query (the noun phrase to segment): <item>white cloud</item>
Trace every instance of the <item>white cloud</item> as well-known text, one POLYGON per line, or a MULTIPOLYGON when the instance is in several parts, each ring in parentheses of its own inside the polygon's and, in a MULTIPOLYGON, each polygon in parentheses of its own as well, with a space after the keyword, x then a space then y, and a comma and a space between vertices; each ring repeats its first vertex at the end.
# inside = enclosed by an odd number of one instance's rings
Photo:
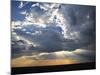
POLYGON ((34 23, 27 21, 23 21, 22 24, 24 26, 28 25, 32 25, 34 23))
POLYGON ((21 21, 12 21, 11 25, 12 23, 12 26, 16 26, 21 24, 21 21))
POLYGON ((35 31, 34 33, 30 33, 33 35, 40 34, 43 32, 39 31, 35 31))
POLYGON ((21 21, 12 21, 11 24, 12 30, 17 28, 19 29, 23 28, 21 27, 22 23, 21 21))
POLYGON ((18 8, 22 8, 28 4, 30 2, 27 2, 23 3, 25 2, 20 2, 20 6, 19 4, 18 8))
POLYGON ((64 18, 63 14, 62 14, 57 11, 59 11, 58 7, 57 9, 53 10, 51 14, 52 14, 50 18, 49 17, 49 22, 56 22, 57 23, 57 27, 58 26, 62 29, 62 33, 65 39, 69 39, 70 37, 69 36, 68 29, 69 31, 68 22, 66 22, 66 20, 64 18), (57 17, 56 18, 56 19, 53 18, 57 17))
POLYGON ((26 10, 21 12, 20 13, 20 14, 25 15, 27 14, 26 10))
POLYGON ((34 3, 31 7, 39 6, 41 4, 37 3, 35 5, 34 3))
POLYGON ((30 7, 36 7, 37 6, 46 11, 47 10, 48 10, 46 7, 38 3, 34 4, 30 7))
POLYGON ((26 29, 22 29, 22 31, 26 31, 26 29))
POLYGON ((15 37, 17 41, 21 39, 20 38, 17 34, 15 37))
POLYGON ((51 9, 55 7, 59 6, 59 4, 51 4, 50 7, 51 9))
POLYGON ((19 8, 22 8, 24 6, 23 2, 20 2, 19 8))
POLYGON ((16 41, 20 40, 20 37, 14 32, 12 32, 12 41, 16 41))
POLYGON ((29 15, 25 17, 26 18, 24 23, 23 21, 23 25, 26 25, 31 24, 39 26, 45 28, 46 27, 45 20, 42 18, 41 17, 35 18, 34 17, 33 13, 29 14, 29 15))
POLYGON ((34 21, 33 18, 33 13, 31 13, 25 16, 25 20, 28 21, 33 22, 34 21))
POLYGON ((49 9, 41 5, 40 8, 46 11, 49 9))
MULTIPOLYGON (((66 20, 65 19, 63 14, 59 12, 59 8, 60 4, 46 4, 48 3, 41 5, 43 4, 35 3, 37 4, 33 4, 32 7, 38 6, 39 7, 45 10, 45 9, 48 11, 41 16, 36 15, 35 16, 34 11, 30 11, 28 14, 26 11, 19 12, 24 15, 25 15, 25 19, 22 23, 22 25, 32 25, 32 24, 36 26, 45 28, 49 25, 48 24, 56 22, 55 23, 57 24, 54 26, 59 26, 62 30, 62 32, 61 32, 64 38, 67 39, 77 39, 79 37, 79 33, 78 32, 74 32, 70 31, 70 29, 68 21, 66 20), (48 16, 50 17, 47 17, 48 16)), ((31 10, 34 9, 33 7, 31 10)))
POLYGON ((32 32, 28 32, 27 30, 26 34, 30 34, 32 32))
POLYGON ((45 3, 42 5, 46 8, 50 8, 50 4, 46 3, 45 3))

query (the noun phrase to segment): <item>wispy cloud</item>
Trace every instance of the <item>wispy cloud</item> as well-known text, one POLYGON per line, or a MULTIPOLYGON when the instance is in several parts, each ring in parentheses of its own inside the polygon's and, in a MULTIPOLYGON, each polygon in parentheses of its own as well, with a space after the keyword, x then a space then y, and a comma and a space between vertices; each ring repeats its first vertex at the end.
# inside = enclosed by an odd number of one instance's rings
POLYGON ((18 7, 18 8, 22 8, 28 4, 30 2, 25 2, 21 1, 18 7))

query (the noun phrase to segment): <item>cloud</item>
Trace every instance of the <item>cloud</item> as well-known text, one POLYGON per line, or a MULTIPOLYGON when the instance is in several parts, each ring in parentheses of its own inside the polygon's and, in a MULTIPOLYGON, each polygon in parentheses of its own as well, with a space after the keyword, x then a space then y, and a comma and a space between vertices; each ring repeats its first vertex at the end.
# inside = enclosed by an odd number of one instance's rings
POLYGON ((27 67, 32 66, 44 66, 53 65, 57 65, 72 64, 79 63, 90 62, 94 61, 94 59, 95 55, 92 56, 88 54, 91 54, 89 53, 94 54, 94 52, 92 51, 80 49, 78 49, 74 51, 62 51, 52 52, 50 53, 46 52, 34 54, 34 53, 30 55, 23 55, 19 57, 12 59, 12 67, 20 67, 24 66, 22 67, 29 66, 27 67))
POLYGON ((20 1, 20 3, 18 7, 18 8, 22 8, 28 4, 30 2, 26 2, 20 1))
POLYGON ((49 9, 43 5, 39 4, 41 3, 36 3, 31 6, 32 8, 37 6, 38 8, 39 6, 41 10, 43 10, 47 11, 49 9))
MULTIPOLYGON (((37 24, 37 25, 45 27, 49 25, 48 24, 50 25, 50 23, 56 22, 55 27, 56 25, 60 27, 61 27, 62 31, 62 33, 65 39, 70 39, 68 38, 73 39, 79 38, 78 37, 77 38, 78 34, 76 36, 76 32, 74 35, 74 32, 69 31, 71 30, 69 25, 70 25, 68 21, 67 22, 68 18, 67 17, 65 21, 64 14, 63 12, 63 14, 59 12, 60 8, 62 5, 58 4, 50 4, 52 5, 48 4, 36 3, 32 5, 33 6, 35 7, 33 8, 31 8, 31 12, 26 16, 26 21, 29 21, 33 23, 33 24, 37 24), (45 12, 42 10, 41 9, 41 7, 49 9, 47 11, 45 12), (37 10, 38 8, 38 12, 37 10), (40 14, 41 11, 41 15, 40 14)), ((69 10, 68 8, 66 11, 69 10)))
POLYGON ((15 28, 19 28, 21 25, 21 21, 12 21, 11 24, 12 30, 15 28))
POLYGON ((20 14, 25 15, 28 13, 26 11, 22 11, 21 13, 20 11, 20 14))
MULTIPOLYGON (((29 41, 34 42, 32 43, 37 44, 39 45, 35 47, 34 46, 33 51, 49 52, 53 52, 61 50, 64 50, 73 51, 80 48, 90 49, 93 48, 95 51, 95 46, 92 45, 95 45, 95 7, 88 6, 70 5, 61 4, 43 3, 34 3, 34 2, 30 5, 30 9, 26 7, 28 5, 25 5, 26 8, 25 9, 21 9, 23 10, 22 14, 26 14, 24 20, 22 21, 20 21, 20 23, 16 25, 17 21, 12 23, 13 31, 13 32, 17 34, 16 38, 18 36, 19 36, 24 38, 29 41), (94 46, 92 47, 88 47, 89 45, 94 46), (27 14, 26 12, 27 10, 27 14)), ((21 6, 25 6, 23 4, 22 2, 21 5, 21 6)), ((16 46, 17 48, 17 45, 16 46)))
POLYGON ((35 3, 37 4, 33 4, 31 7, 39 6, 39 3, 35 3))
MULTIPOLYGON (((35 52, 31 53, 29 54, 31 55, 22 54, 24 55, 18 56, 19 59, 21 57, 22 58, 36 60, 51 60, 56 59, 54 60, 59 59, 71 59, 76 60, 80 62, 92 61, 94 60, 92 59, 95 59, 90 57, 95 57, 94 51, 87 50, 83 49, 77 49, 73 51, 65 51, 67 50, 53 52, 39 52, 35 54, 35 52), (91 59, 93 60, 88 60, 91 59), (94 56, 91 56, 92 55, 94 56), (87 56, 89 57, 86 57, 87 56), (81 60, 82 61, 80 61, 80 60, 81 60)), ((16 57, 16 58, 17 58, 18 57, 16 57)))
POLYGON ((25 2, 20 2, 19 0, 18 4, 19 6, 17 10, 18 11, 11 11, 16 15, 12 15, 16 18, 17 16, 17 19, 12 19, 11 26, 12 36, 11 36, 12 58, 11 63, 12 67, 16 67, 43 66, 57 65, 72 64, 80 63, 93 62, 95 61, 95 48, 96 50, 95 41, 96 32, 95 27, 95 7, 93 6, 89 6, 71 5, 47 3, 43 3, 25 2))
MULTIPOLYGON (((93 57, 91 56, 93 54, 93 56, 96 56, 94 55, 94 51, 84 50, 84 49, 77 49, 73 51, 66 51, 66 50, 65 51, 63 50, 63 51, 51 52, 51 53, 41 53, 36 56, 39 59, 40 58, 40 61, 41 59, 45 59, 46 60, 46 59, 69 59, 70 58, 70 59, 78 60, 80 62, 82 61, 83 62, 83 61, 90 61, 89 59, 90 59, 90 57, 93 57), (90 56, 90 57, 87 57, 87 58, 85 56, 90 56), (80 60, 82 60, 80 61, 80 60), (91 55, 90 54, 91 54, 91 55)), ((93 58, 92 59, 93 59, 93 58)))

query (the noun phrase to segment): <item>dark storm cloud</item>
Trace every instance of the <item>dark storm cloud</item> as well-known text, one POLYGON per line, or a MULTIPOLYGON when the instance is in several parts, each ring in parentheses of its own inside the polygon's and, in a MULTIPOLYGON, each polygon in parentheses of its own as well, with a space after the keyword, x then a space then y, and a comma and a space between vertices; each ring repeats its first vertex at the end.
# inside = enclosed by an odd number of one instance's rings
POLYGON ((95 43, 95 30, 96 32, 95 27, 96 27, 95 24, 95 16, 96 18, 95 13, 95 7, 93 6, 82 6, 76 5, 78 6, 74 5, 69 6, 71 5, 69 5, 65 6, 67 5, 62 5, 62 9, 60 9, 61 11, 64 15, 66 19, 70 23, 69 27, 70 25, 70 31, 73 32, 79 32, 79 39, 77 39, 79 44, 76 45, 84 45, 82 46, 87 45, 94 43, 95 43), (68 12, 65 12, 66 10, 68 12), (65 11, 63 11, 64 9, 65 11))
MULTIPOLYGON (((14 32, 16 32, 17 36, 20 36, 28 40, 33 42, 34 43, 38 44, 38 46, 34 47, 31 48, 35 51, 53 52, 63 50, 67 50, 71 51, 77 49, 85 47, 85 48, 89 48, 88 46, 92 44, 92 45, 96 45, 94 44, 95 42, 95 7, 93 6, 85 6, 69 5, 61 5, 59 9, 59 12, 63 14, 66 21, 68 21, 64 24, 69 26, 68 33, 69 31, 68 36, 69 36, 75 32, 78 34, 74 34, 78 36, 79 37, 75 38, 74 37, 75 36, 70 36, 74 38, 75 39, 73 39, 69 38, 65 39, 62 34, 62 29, 56 26, 56 24, 54 24, 50 26, 44 27, 46 28, 38 27, 36 26, 38 25, 31 25, 23 26, 22 29, 14 29, 14 32), (39 31, 42 33, 35 34, 33 35, 31 34, 36 32, 34 31, 39 31), (26 31, 21 31, 24 29, 26 29, 26 31), (69 24, 66 23, 68 22, 69 24), (28 32, 30 33, 27 33, 28 32)), ((35 7, 34 9, 33 7, 32 14, 35 10, 35 14, 37 12, 36 16, 40 17, 41 13, 44 15, 45 15, 44 11, 42 11, 39 7, 35 7), (38 14, 40 15, 37 15, 38 14)), ((18 50, 22 50, 22 46, 21 48, 18 50)))

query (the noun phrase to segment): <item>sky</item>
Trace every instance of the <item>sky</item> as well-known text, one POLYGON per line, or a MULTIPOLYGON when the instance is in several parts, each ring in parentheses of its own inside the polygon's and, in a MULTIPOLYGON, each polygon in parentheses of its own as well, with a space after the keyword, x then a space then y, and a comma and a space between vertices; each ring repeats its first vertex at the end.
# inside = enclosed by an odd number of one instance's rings
POLYGON ((12 61, 14 62, 27 59, 31 59, 32 60, 31 64, 33 61, 34 60, 41 60, 65 59, 69 59, 72 61, 77 60, 77 62, 91 62, 95 61, 95 47, 96 31, 95 26, 96 28, 95 21, 95 9, 96 11, 95 6, 74 5, 70 4, 62 4, 50 3, 46 3, 19 1, 12 1, 11 4, 11 20, 12 42, 12 61))

